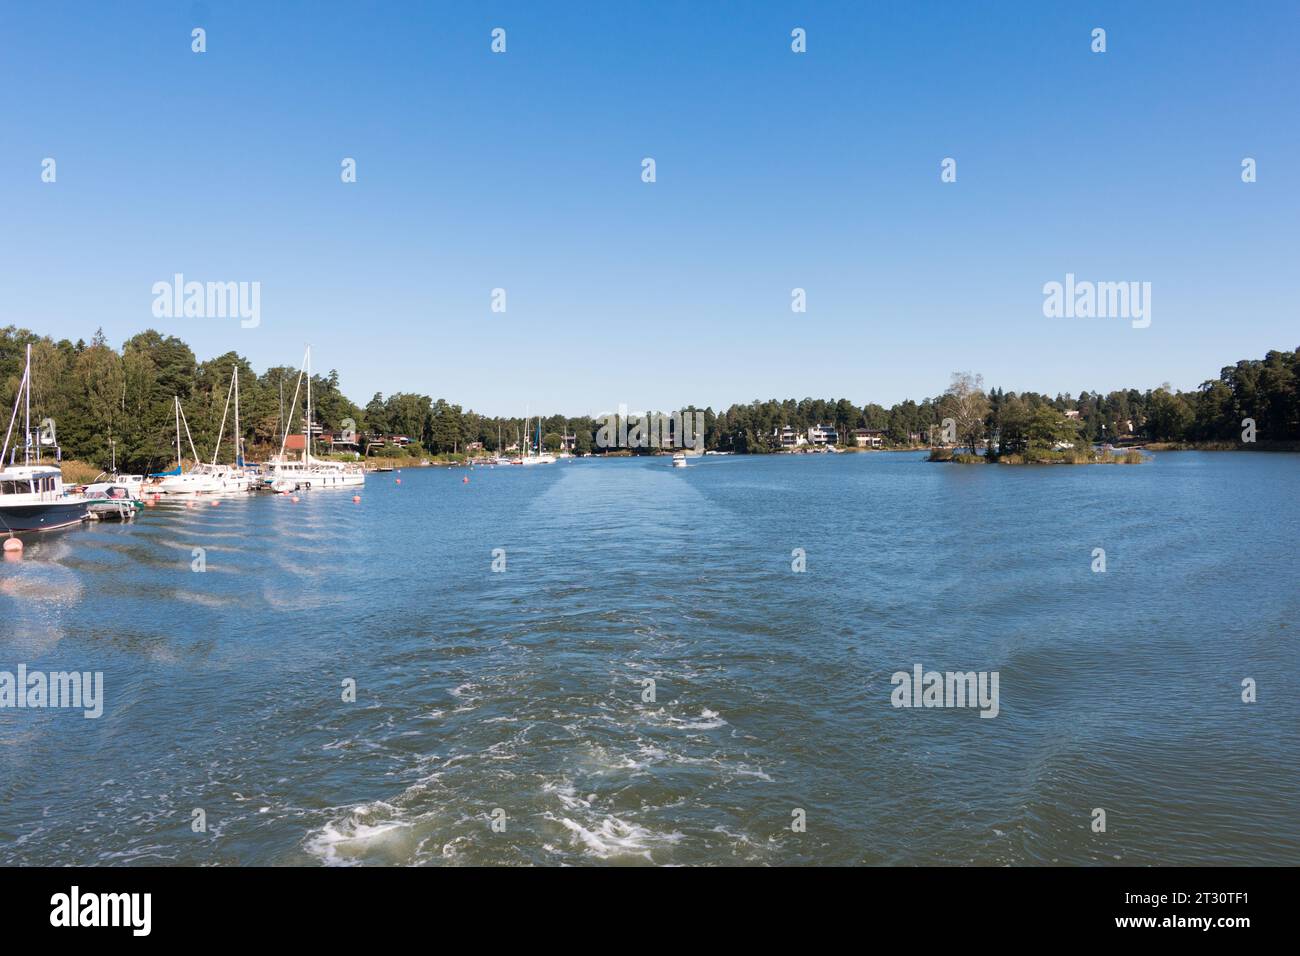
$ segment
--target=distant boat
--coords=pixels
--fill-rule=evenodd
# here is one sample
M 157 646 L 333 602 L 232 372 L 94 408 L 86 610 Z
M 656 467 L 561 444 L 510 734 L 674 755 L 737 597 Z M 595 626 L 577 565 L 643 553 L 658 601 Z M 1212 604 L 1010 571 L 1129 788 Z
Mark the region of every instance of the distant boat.
M 519 460 L 511 463 L 528 466 L 555 463 L 558 459 L 552 454 L 541 451 L 542 439 L 540 416 L 537 423 L 537 444 L 538 452 L 534 454 L 529 453 L 526 441 L 524 450 Z M 527 416 L 525 422 L 525 433 L 527 430 Z
M 687 458 L 684 452 L 679 451 L 673 454 L 672 459 L 672 467 L 677 468 L 687 468 Z
M 87 517 L 87 500 L 65 493 L 60 467 L 40 464 L 40 437 L 30 430 L 31 348 L 28 344 L 26 355 L 26 365 L 0 456 L 0 517 L 0 528 L 9 532 L 49 531 L 77 524 Z M 25 410 L 24 441 L 24 464 L 3 467 L 2 463 L 16 456 L 16 444 L 11 455 L 9 442 L 21 402 Z

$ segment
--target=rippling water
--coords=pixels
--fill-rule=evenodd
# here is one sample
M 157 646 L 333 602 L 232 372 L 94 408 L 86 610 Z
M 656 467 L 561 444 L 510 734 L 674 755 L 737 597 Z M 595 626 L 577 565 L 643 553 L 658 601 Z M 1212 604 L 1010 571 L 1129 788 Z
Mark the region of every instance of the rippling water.
M 219 507 L 147 509 L 133 526 L 101 525 L 30 541 L 24 559 L 0 565 L 0 670 L 103 670 L 106 708 L 98 721 L 70 711 L 0 710 L 0 863 L 369 864 L 455 863 L 866 864 L 1300 863 L 1297 624 L 1300 456 L 1174 453 L 1138 466 L 1028 468 L 933 465 L 912 454 L 707 459 L 681 471 L 660 460 L 576 461 L 532 469 L 417 470 L 370 476 L 360 505 L 346 491 L 223 502 Z M 919 663 L 930 669 L 1000 672 L 1000 715 L 982 720 L 974 709 L 894 709 L 890 675 Z M 1241 703 L 1244 677 L 1258 681 L 1258 703 Z M 1107 832 L 1091 833 L 1093 807 L 1107 810 Z M 1106 549 L 1107 573 L 1090 571 L 1095 547 Z M 806 550 L 807 573 L 791 572 L 793 549 Z M 205 548 L 207 571 L 192 572 L 193 548 Z M 344 679 L 357 681 L 356 703 L 341 701 Z M 191 831 L 194 809 L 206 812 L 207 833 Z M 491 571 L 495 548 L 505 549 L 505 573 Z M 806 833 L 791 830 L 794 809 L 806 813 Z M 655 701 L 643 701 L 644 679 L 655 679 Z

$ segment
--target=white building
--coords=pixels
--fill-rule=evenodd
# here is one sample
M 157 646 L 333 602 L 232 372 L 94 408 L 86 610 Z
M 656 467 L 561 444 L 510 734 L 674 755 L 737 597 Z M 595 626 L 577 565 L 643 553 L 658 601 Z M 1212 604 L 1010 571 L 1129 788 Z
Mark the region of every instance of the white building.
M 801 447 L 807 443 L 807 439 L 789 425 L 774 430 L 773 436 L 781 448 L 786 449 L 791 449 Z
M 817 424 L 808 429 L 808 441 L 815 446 L 834 445 L 838 443 L 839 438 L 837 430 L 833 426 Z

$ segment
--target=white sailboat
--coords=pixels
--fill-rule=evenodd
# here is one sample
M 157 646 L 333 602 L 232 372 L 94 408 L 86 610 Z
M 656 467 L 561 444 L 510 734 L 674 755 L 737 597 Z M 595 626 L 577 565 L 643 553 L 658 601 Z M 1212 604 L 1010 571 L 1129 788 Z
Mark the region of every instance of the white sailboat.
M 537 452 L 532 454 L 528 446 L 529 442 L 525 441 L 525 447 L 521 453 L 520 464 L 526 466 L 555 463 L 557 459 L 553 454 L 542 451 L 541 421 L 539 416 L 537 423 Z M 526 415 L 525 426 L 525 435 L 527 432 L 527 422 L 528 418 Z
M 239 415 L 238 380 L 238 365 L 234 369 L 225 407 L 211 463 L 201 463 L 196 466 L 193 473 L 210 477 L 219 483 L 220 487 L 217 493 L 231 495 L 246 494 L 254 490 L 256 479 L 244 469 L 242 461 L 242 438 Z M 224 432 L 224 428 L 233 396 L 235 410 L 234 433 L 234 461 L 230 464 L 218 464 L 219 451 Z
M 262 484 L 265 488 L 280 493 L 302 490 L 362 486 L 365 480 L 364 467 L 359 463 L 348 463 L 318 459 L 311 454 L 313 419 L 311 399 L 311 346 L 306 351 L 303 365 L 295 391 L 279 454 L 269 459 L 263 466 Z M 303 449 L 301 459 L 289 457 L 286 453 L 293 415 L 304 377 L 307 383 Z
M 154 475 L 141 489 L 142 495 L 186 498 L 216 494 L 224 489 L 219 477 L 201 471 L 203 466 L 195 448 L 178 396 L 174 396 L 174 410 L 176 425 L 176 445 L 177 467 L 172 473 Z M 188 472 L 184 470 L 181 438 L 182 428 L 189 444 L 195 468 Z

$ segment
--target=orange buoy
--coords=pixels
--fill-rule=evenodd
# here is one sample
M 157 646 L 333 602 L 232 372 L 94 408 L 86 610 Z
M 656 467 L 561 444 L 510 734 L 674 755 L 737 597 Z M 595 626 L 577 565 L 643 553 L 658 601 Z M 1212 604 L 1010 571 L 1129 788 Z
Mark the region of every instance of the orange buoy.
M 16 537 L 12 536 L 5 540 L 3 547 L 4 552 L 9 553 L 16 553 L 21 554 L 24 547 L 22 540 Z
M 358 495 L 354 495 L 352 499 L 353 503 L 360 503 L 362 498 Z
M 402 479 L 398 478 L 396 480 L 395 478 L 395 483 L 399 485 L 401 484 L 401 480 Z
M 299 498 L 296 496 L 291 496 L 290 499 L 291 503 L 295 503 L 295 504 L 299 502 Z
M 469 483 L 469 479 L 470 480 L 468 476 L 464 476 L 462 480 L 463 483 Z
M 219 500 L 218 500 L 213 499 L 210 503 L 210 507 L 215 507 L 219 505 L 220 504 Z

